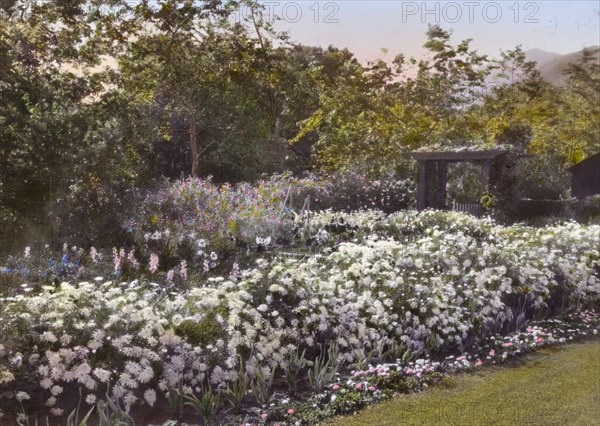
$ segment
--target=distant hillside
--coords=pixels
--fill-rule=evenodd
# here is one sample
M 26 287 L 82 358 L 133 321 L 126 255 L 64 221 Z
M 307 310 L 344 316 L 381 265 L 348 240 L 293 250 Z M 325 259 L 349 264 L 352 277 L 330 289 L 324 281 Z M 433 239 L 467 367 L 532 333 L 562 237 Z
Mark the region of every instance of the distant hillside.
M 538 67 L 544 79 L 549 82 L 556 85 L 561 85 L 565 83 L 566 79 L 564 73 L 569 63 L 574 63 L 579 61 L 582 55 L 582 51 L 575 52 L 563 55 L 552 52 L 548 52 L 540 49 L 532 49 L 525 52 L 527 59 L 538 63 Z M 589 47 L 594 50 L 597 58 L 600 60 L 600 46 Z

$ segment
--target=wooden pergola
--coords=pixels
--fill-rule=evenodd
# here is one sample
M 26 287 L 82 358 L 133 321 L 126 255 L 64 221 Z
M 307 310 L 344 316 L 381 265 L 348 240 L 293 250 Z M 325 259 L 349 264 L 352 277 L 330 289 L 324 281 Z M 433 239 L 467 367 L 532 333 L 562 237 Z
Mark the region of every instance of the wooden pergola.
M 487 185 L 491 185 L 499 179 L 501 173 L 503 160 L 509 152 L 508 150 L 481 150 L 479 151 L 450 151 L 442 152 L 438 151 L 422 152 L 414 152 L 410 153 L 411 157 L 418 161 L 419 167 L 417 190 L 417 206 L 418 210 L 423 210 L 429 208 L 442 209 L 446 209 L 446 192 L 448 168 L 448 163 L 459 162 L 469 162 L 480 163 L 482 166 Z

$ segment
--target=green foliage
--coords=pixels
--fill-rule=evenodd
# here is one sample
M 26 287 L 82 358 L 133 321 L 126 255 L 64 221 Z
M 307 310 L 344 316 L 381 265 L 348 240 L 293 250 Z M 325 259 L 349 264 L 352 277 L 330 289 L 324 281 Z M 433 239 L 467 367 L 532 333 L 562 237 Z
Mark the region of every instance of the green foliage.
M 241 406 L 248 392 L 249 382 L 244 366 L 243 360 L 240 356 L 240 367 L 238 373 L 237 378 L 228 384 L 226 389 L 223 391 L 223 395 L 226 401 L 230 403 L 235 413 L 239 413 L 241 409 Z
M 315 393 L 320 393 L 328 384 L 332 383 L 335 378 L 339 368 L 338 353 L 338 349 L 337 344 L 331 344 L 325 352 L 324 347 L 321 347 L 321 354 L 312 362 L 312 366 L 308 371 L 308 379 L 311 386 L 312 386 Z
M 407 377 L 400 372 L 396 371 L 391 371 L 387 376 L 377 376 L 373 381 L 373 385 L 380 389 L 384 389 L 391 392 L 403 394 L 410 393 L 418 390 L 419 386 L 419 381 L 414 377 Z
M 224 332 L 223 325 L 217 321 L 215 313 L 206 314 L 200 321 L 185 320 L 178 324 L 174 329 L 175 334 L 186 339 L 191 344 L 204 346 L 216 343 L 216 341 L 224 336 Z
M 365 403 L 360 392 L 351 390 L 341 393 L 336 394 L 336 398 L 330 404 L 330 409 L 333 415 L 341 415 L 353 412 L 362 407 Z
M 574 202 L 575 206 L 576 215 L 578 220 L 583 223 L 596 224 L 600 224 L 600 194 L 596 194 L 598 195 L 591 196 L 580 202 Z
M 216 414 L 221 410 L 223 402 L 223 397 L 221 393 L 213 391 L 209 385 L 203 385 L 201 396 L 197 397 L 193 392 L 185 393 L 183 397 L 185 401 L 184 405 L 189 406 L 199 411 L 200 413 L 203 425 L 209 425 Z
M 298 353 L 298 349 L 296 348 L 290 352 L 284 368 L 285 377 L 288 388 L 289 393 L 292 397 L 296 394 L 298 387 L 298 381 L 299 373 L 307 366 L 311 364 L 305 357 L 306 350 L 304 349 L 300 355 Z
M 323 77 L 322 68 L 317 68 L 315 75 L 320 83 L 320 107 L 304 123 L 304 127 L 292 141 L 296 142 L 313 132 L 319 133 L 319 140 L 315 147 L 320 164 L 328 170 L 361 166 L 373 175 L 400 171 L 406 173 L 407 163 L 403 155 L 407 151 L 445 139 L 449 144 L 470 139 L 467 133 L 469 129 L 465 124 L 464 108 L 478 97 L 477 89 L 482 87 L 488 72 L 484 66 L 486 58 L 469 49 L 470 40 L 466 40 L 454 47 L 449 43 L 450 33 L 436 26 L 429 29 L 425 46 L 432 56 L 418 63 L 412 58 L 410 62 L 418 68 L 417 76 L 405 78 L 406 66 L 404 57 L 400 54 L 391 65 L 382 60 L 370 63 L 365 67 L 359 64 L 350 52 L 330 49 L 329 54 L 334 58 L 339 69 L 335 81 Z M 387 162 L 379 161 L 384 156 Z
M 258 365 L 256 368 L 255 376 L 250 385 L 253 395 L 260 404 L 264 405 L 268 403 L 272 396 L 272 388 L 276 370 L 276 367 L 264 367 L 267 372 L 263 371 L 263 366 Z
M 120 404 L 119 401 L 113 401 L 107 391 L 106 400 L 100 400 L 96 405 L 96 411 L 98 415 L 98 422 L 99 426 L 135 426 L 135 421 Z

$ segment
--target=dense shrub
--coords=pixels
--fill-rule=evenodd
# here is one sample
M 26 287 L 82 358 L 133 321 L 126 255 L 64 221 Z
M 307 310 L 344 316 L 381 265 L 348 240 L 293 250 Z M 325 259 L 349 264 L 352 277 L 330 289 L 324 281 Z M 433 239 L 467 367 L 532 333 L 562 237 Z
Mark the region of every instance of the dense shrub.
M 360 173 L 352 171 L 334 173 L 329 176 L 319 176 L 313 175 L 297 181 L 296 195 L 301 199 L 311 195 L 311 207 L 316 210 L 331 209 L 337 211 L 354 211 L 362 209 L 374 209 L 389 213 L 414 207 L 416 202 L 414 181 L 408 180 L 398 180 L 391 176 L 376 180 L 370 180 Z
M 600 195 L 595 195 L 582 200 L 574 198 L 562 200 L 533 200 L 529 199 L 521 200 L 518 205 L 518 214 L 514 215 L 513 221 L 525 222 L 530 225 L 537 226 L 549 225 L 563 221 L 574 220 L 580 223 L 600 223 Z
M 600 194 L 588 197 L 583 200 L 572 200 L 573 210 L 574 208 L 576 218 L 579 222 L 584 223 L 591 223 L 600 224 Z
M 362 175 L 352 172 L 326 176 L 311 175 L 299 178 L 288 175 L 276 175 L 267 180 L 262 180 L 253 185 L 246 183 L 216 186 L 210 180 L 196 179 L 164 183 L 159 189 L 148 194 L 137 210 L 135 216 L 125 224 L 139 248 L 147 247 L 151 236 L 160 234 L 167 230 L 173 243 L 191 239 L 207 241 L 216 252 L 225 254 L 236 249 L 257 245 L 257 239 L 268 239 L 272 245 L 286 245 L 290 243 L 295 227 L 293 212 L 329 209 L 341 211 L 375 208 L 390 212 L 408 208 L 414 203 L 414 191 L 411 183 L 390 179 L 370 182 Z
M 573 219 L 570 200 L 543 200 L 523 199 L 518 204 L 518 212 L 514 218 L 515 221 L 528 222 L 533 222 L 549 218 L 560 218 L 564 220 Z

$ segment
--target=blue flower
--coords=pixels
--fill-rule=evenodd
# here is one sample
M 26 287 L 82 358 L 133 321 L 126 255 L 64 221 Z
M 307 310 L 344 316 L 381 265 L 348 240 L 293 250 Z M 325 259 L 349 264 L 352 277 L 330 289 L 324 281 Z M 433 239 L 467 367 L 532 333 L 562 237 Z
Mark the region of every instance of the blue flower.
M 68 255 L 66 252 L 62 257 L 62 262 L 65 266 L 68 263 L 69 259 Z

